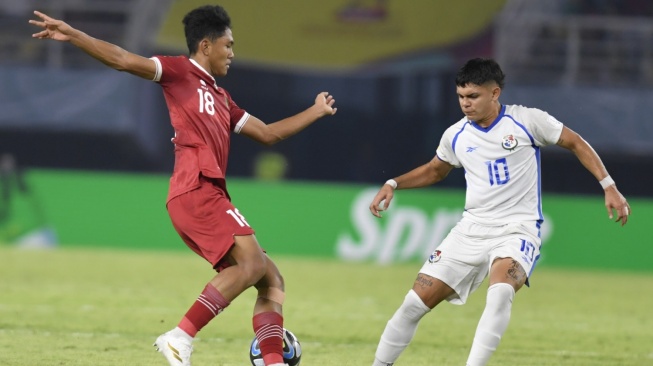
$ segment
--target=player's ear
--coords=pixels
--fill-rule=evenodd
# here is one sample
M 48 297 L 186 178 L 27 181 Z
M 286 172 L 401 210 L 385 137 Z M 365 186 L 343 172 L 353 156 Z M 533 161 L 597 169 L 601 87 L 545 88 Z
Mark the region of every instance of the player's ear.
M 198 52 L 201 52 L 204 56 L 208 56 L 209 55 L 209 51 L 211 44 L 211 43 L 208 38 L 203 38 L 200 42 L 198 48 Z
M 501 93 L 501 88 L 499 86 L 495 86 L 492 91 L 492 99 L 494 100 L 498 100 Z

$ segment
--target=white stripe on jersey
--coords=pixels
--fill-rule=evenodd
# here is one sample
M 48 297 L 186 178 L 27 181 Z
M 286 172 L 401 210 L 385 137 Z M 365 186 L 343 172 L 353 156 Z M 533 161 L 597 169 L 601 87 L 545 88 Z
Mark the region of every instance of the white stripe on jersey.
M 464 217 L 480 224 L 502 224 L 518 221 L 542 221 L 540 167 L 540 147 L 557 143 L 563 127 L 562 123 L 542 110 L 513 105 L 503 106 L 497 119 L 487 128 L 483 128 L 465 118 L 448 128 L 443 135 L 437 151 L 438 158 L 454 166 L 464 168 L 467 185 Z
M 244 126 L 247 122 L 250 116 L 250 114 L 246 112 L 245 112 L 241 118 L 236 125 L 234 129 L 234 131 L 236 134 L 240 134 L 241 131 Z
M 161 61 L 156 57 L 149 58 L 154 61 L 156 66 L 156 69 L 154 79 L 153 77 L 152 81 L 157 82 L 159 82 L 161 78 L 162 72 L 162 68 Z

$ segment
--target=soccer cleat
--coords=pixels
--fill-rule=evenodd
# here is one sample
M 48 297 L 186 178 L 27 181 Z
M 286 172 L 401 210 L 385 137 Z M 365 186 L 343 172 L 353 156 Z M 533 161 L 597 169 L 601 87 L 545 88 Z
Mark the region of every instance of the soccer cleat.
M 171 366 L 191 366 L 190 356 L 193 350 L 192 343 L 182 338 L 173 336 L 168 332 L 158 337 L 153 345 L 157 351 L 163 354 Z

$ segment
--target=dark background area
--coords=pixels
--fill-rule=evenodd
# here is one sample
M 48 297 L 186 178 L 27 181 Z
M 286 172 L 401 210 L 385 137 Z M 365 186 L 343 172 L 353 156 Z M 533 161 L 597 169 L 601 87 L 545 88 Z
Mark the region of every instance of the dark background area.
M 308 181 L 347 182 L 377 184 L 427 162 L 434 156 L 441 135 L 448 126 L 462 117 L 456 98 L 453 80 L 455 71 L 424 75 L 417 74 L 412 77 L 412 94 L 425 96 L 435 83 L 439 100 L 410 100 L 407 107 L 398 105 L 404 92 L 399 84 L 406 83 L 406 77 L 377 77 L 354 78 L 326 76 L 297 77 L 289 73 L 266 71 L 236 67 L 221 82 L 239 105 L 266 122 L 273 122 L 300 111 L 311 105 L 320 85 L 332 86 L 324 88 L 335 95 L 339 109 L 336 115 L 319 120 L 299 135 L 271 147 L 262 146 L 242 136 L 233 135 L 228 176 L 253 177 L 255 163 L 262 152 L 271 151 L 283 154 L 288 162 L 287 179 Z M 117 133 L 38 129 L 27 126 L 3 128 L 0 137 L 1 152 L 13 154 L 18 164 L 26 168 L 47 168 L 170 174 L 174 161 L 171 139 L 173 133 L 159 86 L 138 80 L 146 85 L 142 93 L 151 93 L 143 98 L 154 101 L 146 107 L 154 112 L 147 123 L 155 124 L 157 133 L 144 137 L 154 140 L 154 149 L 145 150 L 138 134 L 131 132 Z M 571 152 L 551 145 L 542 150 L 542 188 L 549 192 L 583 194 L 602 194 L 598 183 L 582 166 Z M 651 196 L 647 178 L 653 170 L 653 160 L 650 155 L 597 149 L 623 194 L 631 196 Z M 464 188 L 465 184 L 463 169 L 456 169 L 439 186 Z M 366 95 L 373 107 L 366 107 L 355 98 L 356 83 L 362 89 L 372 90 L 372 95 Z M 306 82 L 305 98 L 286 98 L 297 91 L 294 82 Z
M 316 70 L 277 69 L 235 61 L 227 77 L 218 80 L 240 106 L 267 123 L 298 113 L 312 104 L 318 92 L 327 91 L 335 95 L 338 114 L 320 120 L 298 135 L 269 148 L 261 146 L 241 136 L 233 135 L 227 176 L 256 178 L 255 167 L 263 152 L 270 151 L 283 155 L 287 162 L 285 179 L 305 181 L 347 182 L 377 185 L 428 161 L 433 157 L 443 131 L 462 117 L 455 92 L 454 78 L 457 69 L 466 58 L 479 56 L 503 59 L 500 37 L 503 23 L 499 19 L 496 26 L 446 49 L 426 50 L 366 65 L 357 70 L 334 73 Z M 0 62 L 0 154 L 11 154 L 23 169 L 64 169 L 169 174 L 173 167 L 172 131 L 162 93 L 158 85 L 110 70 L 66 43 L 58 52 L 62 58 L 62 66 L 48 58 L 53 52 L 50 44 L 37 49 L 33 40 L 16 41 L 14 36 L 0 41 L 5 56 Z M 652 81 L 645 78 L 646 70 L 631 61 L 639 69 L 605 69 L 609 56 L 595 56 L 610 37 L 610 20 L 621 25 L 626 16 L 639 21 L 653 14 L 598 13 L 606 25 L 602 33 L 592 32 L 581 34 L 589 56 L 581 54 L 580 70 L 574 83 L 565 83 L 565 55 L 545 58 L 532 54 L 521 66 L 506 61 L 507 80 L 505 104 L 521 104 L 528 87 L 548 86 L 547 90 L 523 103 L 546 110 L 567 125 L 580 132 L 598 152 L 624 196 L 652 197 L 647 180 L 653 173 L 653 146 L 647 120 L 653 100 Z M 598 184 L 569 151 L 553 146 L 542 149 L 542 186 L 544 191 L 574 194 L 603 194 Z M 116 37 L 108 40 L 120 44 L 122 40 L 114 30 L 124 28 L 127 17 L 85 17 L 76 10 L 66 13 L 70 22 L 85 20 L 84 27 L 92 27 L 94 19 L 103 26 L 95 35 Z M 568 43 L 568 30 L 559 28 L 565 13 L 552 18 L 559 29 L 543 24 L 547 38 L 538 39 L 535 44 L 552 49 Z M 79 82 L 95 77 L 94 83 L 102 92 L 102 85 L 116 83 L 105 101 L 93 100 L 94 90 L 81 88 L 74 93 L 67 89 L 71 76 Z M 0 11 L 0 29 L 27 35 L 34 31 L 25 21 L 29 16 L 3 15 Z M 598 4 L 577 1 L 567 10 L 568 14 L 597 16 Z M 440 186 L 464 188 L 464 171 L 456 168 Z M 86 110 L 76 115 L 60 115 L 57 110 L 63 105 L 88 105 Z M 595 89 L 601 89 L 604 94 L 602 101 L 582 96 Z M 148 55 L 168 52 L 145 47 L 137 53 Z M 573 94 L 578 100 L 558 101 L 562 91 Z M 633 103 L 627 92 L 645 97 Z M 581 108 L 595 113 L 584 121 Z M 599 107 L 607 105 L 613 111 L 604 115 Z M 50 90 L 53 94 L 32 98 L 44 90 Z M 582 66 L 586 59 L 601 67 Z M 509 41 L 518 33 L 508 28 Z M 512 52 L 514 46 L 509 42 L 507 49 Z M 426 60 L 441 60 L 431 65 Z

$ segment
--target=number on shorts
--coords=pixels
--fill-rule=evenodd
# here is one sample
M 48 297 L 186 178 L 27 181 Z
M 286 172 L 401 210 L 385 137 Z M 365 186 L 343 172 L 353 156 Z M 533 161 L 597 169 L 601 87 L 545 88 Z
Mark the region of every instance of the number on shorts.
M 532 262 L 534 260 L 535 250 L 535 245 L 532 243 L 522 239 L 521 242 L 521 251 L 527 259 L 528 259 Z
M 238 224 L 242 227 L 246 226 L 250 226 L 245 219 L 243 215 L 239 213 L 238 209 L 236 207 L 235 211 L 230 209 L 226 211 L 227 213 L 233 217 Z

